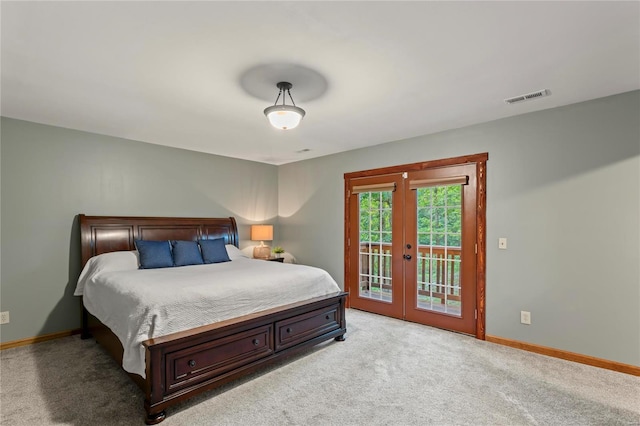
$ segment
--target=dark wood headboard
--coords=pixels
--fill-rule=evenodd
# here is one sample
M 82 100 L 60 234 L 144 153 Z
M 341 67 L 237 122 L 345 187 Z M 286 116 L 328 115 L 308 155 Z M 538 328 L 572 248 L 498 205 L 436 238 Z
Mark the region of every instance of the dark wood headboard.
M 233 217 L 223 218 L 184 218 L 162 217 L 123 217 L 101 216 L 86 216 L 80 213 L 79 217 L 81 242 L 82 266 L 84 266 L 90 257 L 104 253 L 118 251 L 135 250 L 134 239 L 153 240 L 191 240 L 225 238 L 227 244 L 239 245 L 237 224 Z

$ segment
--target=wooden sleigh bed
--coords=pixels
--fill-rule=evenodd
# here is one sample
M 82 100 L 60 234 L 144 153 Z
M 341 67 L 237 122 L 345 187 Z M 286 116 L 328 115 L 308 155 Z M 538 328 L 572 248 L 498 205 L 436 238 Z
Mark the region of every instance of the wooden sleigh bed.
M 144 408 L 146 412 L 145 424 L 157 424 L 166 418 L 165 409 L 177 403 L 257 370 L 263 366 L 329 339 L 343 340 L 346 332 L 345 309 L 346 293 L 338 292 L 333 294 L 287 305 L 151 339 L 144 341 L 146 369 L 146 377 L 128 373 L 145 394 Z M 191 240 L 225 238 L 227 244 L 238 246 L 238 232 L 234 218 L 207 218 L 117 217 L 79 215 L 81 242 L 82 267 L 93 256 L 109 252 L 135 250 L 134 240 Z M 122 364 L 123 347 L 117 336 L 83 307 L 82 338 L 94 337 L 118 363 Z

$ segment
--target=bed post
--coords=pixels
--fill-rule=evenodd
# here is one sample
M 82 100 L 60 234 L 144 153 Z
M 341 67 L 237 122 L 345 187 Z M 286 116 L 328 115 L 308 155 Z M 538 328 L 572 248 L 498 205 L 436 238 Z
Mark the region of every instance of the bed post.
M 336 341 L 340 341 L 341 342 L 346 340 L 346 338 L 345 334 L 347 330 L 346 329 L 346 303 L 347 299 L 348 298 L 344 297 L 339 300 L 340 305 L 339 309 L 340 317 L 339 325 L 341 330 L 343 330 L 343 334 L 339 335 L 333 339 Z
M 165 410 L 161 408 L 164 395 L 164 387 L 162 382 L 164 361 L 163 358 L 163 352 L 160 348 L 151 346 L 144 341 L 146 366 L 146 385 L 144 407 L 146 412 L 145 423 L 148 425 L 154 425 L 160 423 L 166 418 L 166 414 Z

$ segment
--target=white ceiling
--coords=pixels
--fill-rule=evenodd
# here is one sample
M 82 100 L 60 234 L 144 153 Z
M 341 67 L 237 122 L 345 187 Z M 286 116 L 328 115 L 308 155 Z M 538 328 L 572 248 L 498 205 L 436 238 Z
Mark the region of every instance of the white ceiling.
M 640 2 L 94 2 L 1 2 L 1 114 L 5 116 L 158 144 L 268 163 L 276 165 L 378 144 L 629 91 L 640 88 Z M 282 132 L 270 127 L 261 111 L 276 100 L 276 79 L 268 101 L 259 98 L 253 88 L 265 82 L 246 83 L 242 77 L 273 79 L 272 74 L 261 75 L 254 70 L 284 68 L 313 70 L 325 80 L 321 91 L 306 86 L 304 75 L 288 74 L 295 102 L 308 112 L 299 128 Z M 507 106 L 502 99 L 542 89 L 550 89 L 550 97 Z M 316 95 L 302 100 L 309 91 Z

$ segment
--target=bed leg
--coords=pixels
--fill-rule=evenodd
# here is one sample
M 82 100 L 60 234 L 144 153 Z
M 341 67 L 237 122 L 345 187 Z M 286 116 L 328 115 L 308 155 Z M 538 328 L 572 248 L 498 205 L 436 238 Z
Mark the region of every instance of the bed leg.
M 84 307 L 83 305 L 82 308 L 82 313 L 81 322 L 82 326 L 81 333 L 81 339 L 84 340 L 88 339 L 92 337 L 90 331 L 89 332 L 88 317 L 88 313 Z
M 147 413 L 147 415 L 145 419 L 145 424 L 149 425 L 153 425 L 161 423 L 166 417 L 166 413 L 164 410 L 157 413 Z

